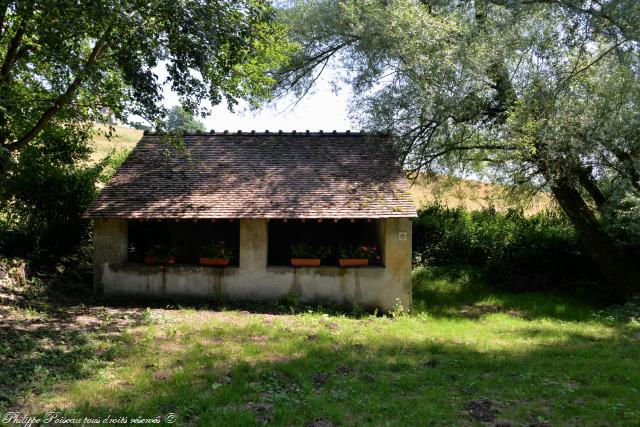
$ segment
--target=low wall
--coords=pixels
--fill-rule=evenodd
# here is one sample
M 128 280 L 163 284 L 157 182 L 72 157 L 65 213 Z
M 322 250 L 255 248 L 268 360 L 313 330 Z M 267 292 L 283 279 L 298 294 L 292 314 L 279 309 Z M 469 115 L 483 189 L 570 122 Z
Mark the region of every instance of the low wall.
M 238 268 L 215 268 L 195 266 L 150 266 L 142 264 L 126 264 L 119 266 L 105 265 L 103 271 L 104 291 L 105 295 L 120 296 L 148 296 L 154 298 L 191 297 L 201 299 L 214 299 L 223 298 L 233 301 L 265 301 L 281 299 L 289 294 L 295 294 L 304 302 L 311 302 L 339 304 L 356 304 L 368 307 L 379 307 L 387 310 L 392 308 L 397 297 L 401 299 L 404 304 L 408 303 L 406 291 L 393 284 L 400 282 L 388 277 L 383 267 L 371 267 L 347 269 L 335 267 L 304 268 L 268 267 L 263 272 L 243 272 Z
M 95 242 L 102 242 L 104 249 L 96 245 L 96 258 L 94 279 L 99 280 L 95 287 L 108 296 L 133 296 L 157 298 L 183 298 L 212 299 L 225 298 L 230 301 L 252 300 L 257 301 L 277 300 L 291 294 L 297 295 L 302 302 L 311 302 L 339 304 L 357 304 L 364 307 L 378 307 L 384 310 L 391 310 L 399 299 L 405 308 L 411 305 L 411 224 L 409 219 L 389 219 L 383 221 L 380 229 L 384 267 L 344 268 L 326 266 L 314 268 L 272 267 L 266 265 L 267 229 L 265 220 L 241 220 L 240 231 L 240 266 L 221 268 L 186 265 L 156 266 L 123 262 L 121 251 L 113 251 L 112 247 L 121 247 L 127 235 L 103 235 Z M 102 225 L 95 227 L 95 232 L 122 233 L 122 226 Z M 119 258 L 113 262 L 108 261 L 110 254 Z M 120 220 L 101 220 L 107 222 Z

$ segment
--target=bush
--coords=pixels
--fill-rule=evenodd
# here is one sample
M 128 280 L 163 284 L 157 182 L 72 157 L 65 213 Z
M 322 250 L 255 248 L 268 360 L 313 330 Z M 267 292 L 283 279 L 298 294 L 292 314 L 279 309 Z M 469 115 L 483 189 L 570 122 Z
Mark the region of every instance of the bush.
M 614 237 L 619 245 L 633 257 L 640 258 L 640 196 L 634 195 L 632 191 L 622 189 L 611 196 L 606 207 L 603 222 L 608 233 Z
M 89 165 L 91 133 L 84 129 L 60 127 L 49 127 L 30 145 L 23 150 L 11 163 L 1 191 L 1 206 L 0 219 L 3 223 L 0 244 L 3 252 L 7 255 L 31 257 L 46 253 L 55 256 L 67 254 L 76 249 L 89 237 L 88 221 L 82 219 L 81 215 L 96 195 L 96 183 L 100 177 L 105 162 L 97 165 Z
M 449 208 L 436 204 L 422 209 L 413 224 L 414 264 L 422 265 L 469 264 L 484 267 L 495 283 L 512 290 L 545 290 L 562 288 L 581 289 L 599 287 L 599 274 L 587 256 L 582 253 L 579 240 L 568 219 L 560 212 L 548 210 L 526 218 L 521 211 L 512 210 L 502 213 L 492 209 L 470 211 L 463 208 Z

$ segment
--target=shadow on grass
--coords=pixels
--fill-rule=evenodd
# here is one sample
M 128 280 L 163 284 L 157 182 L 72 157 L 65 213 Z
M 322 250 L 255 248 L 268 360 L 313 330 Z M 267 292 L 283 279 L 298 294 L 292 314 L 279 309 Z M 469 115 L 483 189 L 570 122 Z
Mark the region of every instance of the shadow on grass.
M 528 319 L 550 318 L 565 321 L 574 321 L 599 320 L 594 314 L 597 310 L 592 303 L 567 295 L 527 292 L 518 293 L 496 290 L 489 285 L 488 280 L 477 268 L 461 265 L 459 266 L 441 266 L 415 269 L 412 277 L 414 306 L 417 312 L 427 312 L 438 317 L 445 317 L 478 319 L 488 314 L 504 312 L 513 316 Z
M 56 383 L 64 380 L 82 378 L 94 373 L 90 366 L 96 367 L 112 356 L 107 348 L 92 348 L 91 338 L 102 339 L 109 339 L 113 345 L 117 344 L 123 331 L 129 327 L 141 324 L 144 316 L 141 309 L 115 309 L 78 304 L 68 305 L 59 302 L 55 304 L 44 304 L 41 300 L 37 307 L 0 305 L 0 378 L 0 412 L 19 404 L 21 399 L 27 396 L 36 396 Z
M 268 423 L 274 425 L 440 425 L 469 424 L 505 419 L 513 423 L 532 425 L 551 423 L 560 425 L 633 424 L 640 421 L 640 411 L 636 405 L 640 372 L 635 368 L 640 349 L 618 336 L 596 338 L 578 333 L 567 335 L 553 345 L 532 345 L 527 348 L 486 350 L 467 343 L 445 343 L 434 340 L 369 340 L 345 339 L 334 329 L 322 327 L 311 334 L 294 333 L 289 329 L 257 324 L 243 326 L 227 324 L 223 328 L 210 324 L 199 327 L 190 322 L 189 327 L 179 327 L 179 334 L 142 338 L 122 352 L 118 365 L 128 367 L 126 372 L 110 373 L 120 381 L 79 383 L 61 409 L 67 416 L 91 416 L 162 417 L 169 413 L 176 414 L 178 425 L 250 425 Z
M 260 415 L 259 403 L 265 400 L 273 408 L 281 393 L 286 404 L 310 400 L 314 409 L 304 413 L 308 419 L 322 408 L 322 400 L 326 398 L 342 407 L 355 404 L 353 396 L 358 393 L 371 398 L 380 407 L 371 413 L 377 417 L 386 410 L 405 408 L 398 402 L 386 402 L 385 393 L 399 393 L 409 399 L 426 399 L 446 406 L 445 397 L 463 399 L 444 384 L 447 377 L 459 387 L 472 387 L 486 372 L 479 368 L 495 359 L 510 359 L 508 364 L 516 373 L 530 364 L 545 372 L 544 364 L 534 363 L 535 353 L 545 358 L 555 354 L 560 358 L 578 358 L 576 362 L 599 366 L 605 358 L 621 358 L 604 348 L 612 342 L 576 332 L 564 332 L 561 336 L 538 325 L 521 328 L 512 336 L 545 340 L 557 347 L 537 350 L 527 355 L 511 354 L 488 355 L 462 345 L 412 342 L 399 345 L 379 345 L 360 344 L 357 349 L 337 340 L 332 331 L 321 332 L 315 339 L 287 331 L 287 338 L 298 344 L 264 355 L 261 342 L 248 341 L 248 348 L 254 350 L 257 358 L 264 356 L 266 361 L 237 362 L 221 352 L 226 344 L 251 335 L 251 331 L 235 330 L 212 338 L 202 337 L 203 345 L 164 338 L 168 346 L 184 346 L 185 354 L 179 357 L 172 353 L 176 365 L 168 369 L 170 378 L 185 376 L 185 383 L 150 379 L 140 386 L 136 380 L 113 395 L 109 408 L 127 407 L 128 401 L 155 410 L 174 408 L 173 399 L 186 402 L 178 405 L 184 419 L 189 419 L 190 399 L 198 401 L 200 392 L 225 414 L 215 416 L 228 422 L 227 412 L 252 422 Z M 21 405 L 23 399 L 49 391 L 60 382 L 92 378 L 114 357 L 127 357 L 129 345 L 122 333 L 128 328 L 141 325 L 148 320 L 142 307 L 149 304 L 142 301 L 138 305 L 103 307 L 77 301 L 66 303 L 51 301 L 12 307 L 8 302 L 0 305 L 0 411 Z M 501 312 L 529 319 L 547 318 L 568 321 L 594 320 L 593 309 L 564 297 L 539 294 L 511 294 L 492 291 L 478 272 L 468 267 L 417 269 L 413 277 L 415 311 L 428 313 L 434 317 L 479 319 L 491 313 Z M 371 318 L 361 311 L 327 307 L 289 306 L 283 302 L 271 304 L 203 304 L 194 306 L 209 309 L 232 308 L 247 316 L 300 313 L 312 307 L 315 312 L 334 314 L 350 320 L 363 318 L 359 325 L 388 320 Z M 268 385 L 255 372 L 292 371 L 297 381 L 303 383 L 302 401 L 299 392 L 279 391 L 279 378 L 273 391 L 262 389 Z M 144 396 L 155 396 L 154 386 L 164 390 L 165 384 L 174 384 L 162 393 L 173 397 L 168 401 L 157 396 L 147 401 Z M 344 364 L 365 376 L 338 375 L 335 370 Z M 596 345 L 602 356 L 587 357 L 581 350 Z M 253 396 L 251 410 L 231 403 L 244 400 L 247 395 Z M 329 418 L 351 425 L 352 420 L 337 412 Z M 442 377 L 430 377 L 438 371 L 428 369 L 432 364 L 447 374 Z M 476 367 L 463 376 L 460 372 L 466 369 L 461 359 Z M 182 306 L 159 303 L 158 307 L 179 310 Z M 434 378 L 438 396 L 427 390 Z M 623 372 L 606 365 L 616 379 Z M 198 406 L 193 413 L 207 413 L 205 406 Z M 152 374 L 156 361 L 142 371 Z M 316 387 L 313 383 L 333 384 L 330 388 Z M 148 342 L 141 346 L 152 352 L 156 351 Z M 348 386 L 353 379 L 353 389 L 341 390 L 342 385 Z M 396 381 L 410 388 L 391 387 Z M 234 384 L 231 388 L 226 381 L 228 373 Z M 111 395 L 110 386 L 105 386 L 104 393 Z M 438 413 L 437 408 L 429 403 L 427 407 Z M 402 365 L 411 373 L 404 376 Z M 154 403 L 156 399 L 163 402 L 159 407 Z M 298 421 L 303 418 L 287 415 Z M 374 333 L 370 339 L 378 341 Z

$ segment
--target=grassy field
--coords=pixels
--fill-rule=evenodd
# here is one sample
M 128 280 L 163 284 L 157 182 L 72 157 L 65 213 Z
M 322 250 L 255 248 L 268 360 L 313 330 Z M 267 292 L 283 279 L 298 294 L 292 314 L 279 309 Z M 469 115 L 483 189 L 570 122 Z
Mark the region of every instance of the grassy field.
M 498 210 L 505 210 L 509 208 L 522 208 L 526 214 L 534 214 L 549 207 L 552 202 L 548 194 L 544 193 L 539 193 L 525 202 L 517 202 L 509 198 L 504 186 L 471 179 L 463 179 L 432 174 L 420 176 L 410 188 L 410 192 L 417 207 L 437 202 L 447 207 L 464 207 L 471 210 L 477 210 L 492 207 Z
M 509 294 L 490 291 L 475 270 L 459 267 L 420 269 L 414 272 L 414 311 L 408 315 L 401 310 L 387 316 L 275 305 L 264 307 L 217 307 L 111 308 L 76 303 L 49 305 L 33 297 L 16 310 L 16 303 L 1 306 L 2 333 L 0 410 L 11 408 L 30 415 L 59 410 L 65 417 L 140 417 L 174 421 L 179 425 L 426 425 L 638 425 L 640 421 L 640 370 L 640 326 L 636 307 L 603 312 L 563 297 L 538 294 Z
M 109 132 L 108 127 L 101 125 L 95 125 L 94 152 L 92 155 L 92 159 L 95 163 L 103 159 L 112 152 L 130 151 L 142 137 L 143 131 L 135 129 L 115 126 L 113 134 L 110 139 L 104 134 Z

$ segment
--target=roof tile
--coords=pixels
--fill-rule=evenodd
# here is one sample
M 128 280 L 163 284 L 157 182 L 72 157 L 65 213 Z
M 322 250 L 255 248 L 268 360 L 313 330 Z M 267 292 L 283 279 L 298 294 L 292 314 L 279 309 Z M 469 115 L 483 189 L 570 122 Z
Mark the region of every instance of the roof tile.
M 394 155 L 388 135 L 356 133 L 244 133 L 191 134 L 183 137 L 185 149 L 176 149 L 166 135 L 146 133 L 107 185 L 85 213 L 86 218 L 361 218 L 413 217 L 417 214 L 402 170 Z

